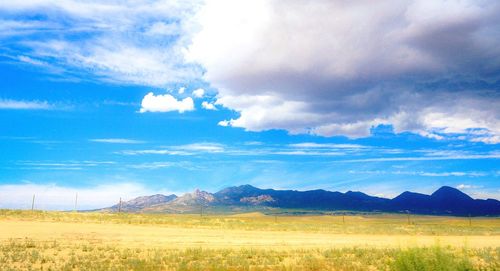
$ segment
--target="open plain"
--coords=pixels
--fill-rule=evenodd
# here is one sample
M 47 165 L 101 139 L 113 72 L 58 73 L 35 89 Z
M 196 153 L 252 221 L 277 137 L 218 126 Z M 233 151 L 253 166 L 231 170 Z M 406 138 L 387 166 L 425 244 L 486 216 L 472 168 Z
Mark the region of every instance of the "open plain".
M 336 216 L 274 216 L 255 213 L 236 215 L 204 215 L 124 214 L 14 211 L 5 210 L 0 212 L 0 270 L 235 270 L 458 270 L 498 270 L 500 266 L 500 218 L 470 218 L 393 215 L 392 214 Z

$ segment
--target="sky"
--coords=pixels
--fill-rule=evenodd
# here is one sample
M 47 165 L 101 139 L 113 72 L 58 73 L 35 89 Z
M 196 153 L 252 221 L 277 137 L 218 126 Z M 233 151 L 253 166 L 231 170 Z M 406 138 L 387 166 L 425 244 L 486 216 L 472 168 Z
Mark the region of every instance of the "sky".
M 112 1 L 42 0 L 0 1 L 0 208 L 30 208 L 33 195 L 38 209 L 72 209 L 78 192 L 78 209 L 99 208 L 139 196 L 159 193 L 180 195 L 198 188 L 211 192 L 235 185 L 249 184 L 262 188 L 305 190 L 320 189 L 344 192 L 350 190 L 391 198 L 406 190 L 430 194 L 443 185 L 456 187 L 476 198 L 500 198 L 500 2 L 491 0 L 381 1 L 300 0 Z

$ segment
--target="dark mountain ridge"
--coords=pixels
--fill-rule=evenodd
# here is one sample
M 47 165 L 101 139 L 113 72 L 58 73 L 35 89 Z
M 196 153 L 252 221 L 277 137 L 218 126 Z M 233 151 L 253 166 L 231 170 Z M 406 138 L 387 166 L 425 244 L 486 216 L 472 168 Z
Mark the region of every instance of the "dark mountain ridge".
M 416 214 L 449 215 L 462 216 L 500 216 L 500 201 L 492 199 L 484 200 L 474 199 L 457 189 L 447 186 L 443 186 L 430 195 L 423 194 L 406 191 L 392 199 L 371 196 L 361 192 L 349 191 L 345 193 L 328 191 L 322 189 L 305 191 L 287 190 L 262 189 L 249 185 L 242 185 L 223 189 L 213 194 L 208 192 L 196 190 L 192 193 L 187 193 L 180 197 L 176 197 L 159 195 L 147 197 L 140 197 L 122 204 L 122 210 L 136 212 L 193 212 L 208 207 L 219 208 L 237 208 L 249 206 L 267 208 L 304 209 L 327 211 L 343 210 L 348 211 L 377 212 L 410 212 Z M 106 209 L 116 210 L 116 205 Z

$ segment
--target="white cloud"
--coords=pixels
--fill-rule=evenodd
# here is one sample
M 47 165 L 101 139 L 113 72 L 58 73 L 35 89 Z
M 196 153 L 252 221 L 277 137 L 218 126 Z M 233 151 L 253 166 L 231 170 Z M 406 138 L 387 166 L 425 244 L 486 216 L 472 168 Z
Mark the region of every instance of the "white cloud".
M 0 15 L 9 14 L 9 19 L 0 20 L 0 41 L 15 36 L 8 44 L 13 44 L 3 52 L 8 58 L 58 74 L 65 73 L 84 78 L 119 83 L 161 86 L 203 78 L 218 90 L 216 104 L 235 110 L 240 114 L 237 118 L 221 121 L 218 125 L 240 127 L 251 132 L 283 128 L 293 134 L 302 133 L 326 136 L 345 135 L 353 138 L 369 136 L 371 127 L 381 124 L 392 124 L 396 133 L 408 131 L 438 140 L 455 139 L 495 144 L 500 142 L 500 101 L 497 84 L 500 67 L 500 41 L 498 37 L 500 4 L 496 1 L 451 0 L 423 1 L 357 1 L 353 3 L 338 0 L 300 1 L 255 0 L 157 1 L 146 0 L 117 2 L 78 1 L 74 0 L 52 1 L 0 1 Z M 484 130 L 485 134 L 474 133 L 477 128 Z
M 145 163 L 133 165 L 129 166 L 132 168 L 139 169 L 157 169 L 168 168 L 176 166 L 178 164 L 171 162 L 153 162 L 151 163 Z
M 84 161 L 78 161 L 72 160 L 70 161 L 21 161 L 16 163 L 16 167 L 17 166 L 22 169 L 35 170 L 42 170 L 51 171 L 58 170 L 65 171 L 72 170 L 70 171 L 77 170 L 81 170 L 90 168 L 95 167 L 106 167 L 114 165 L 116 163 L 113 161 L 94 161 L 90 160 Z
M 210 103 L 206 101 L 203 101 L 202 103 L 202 107 L 207 110 L 217 110 L 217 109 L 214 104 Z
M 250 146 L 260 146 L 264 145 L 264 143 L 259 141 L 246 141 L 248 142 L 244 142 L 243 145 Z
M 403 175 L 410 175 L 428 177 L 481 177 L 489 175 L 485 172 L 456 172 L 458 171 L 452 172 L 436 172 L 414 171 L 404 171 L 400 170 L 396 171 L 376 170 L 360 171 L 354 170 L 350 170 L 349 173 L 354 174 L 369 174 L 382 175 L 386 174 Z
M 172 148 L 180 150 L 202 152 L 223 152 L 224 150 L 224 145 L 216 143 L 194 143 L 192 144 L 188 144 L 184 145 L 174 146 Z
M 99 139 L 90 139 L 91 142 L 105 143 L 118 144 L 137 144 L 146 143 L 143 141 L 130 139 L 116 138 L 103 138 Z
M 150 112 L 163 112 L 178 111 L 179 113 L 183 113 L 187 111 L 191 111 L 195 110 L 194 105 L 193 99 L 191 97 L 187 97 L 181 100 L 177 100 L 176 98 L 171 95 L 167 94 L 163 95 L 154 95 L 151 91 L 143 98 L 140 111 L 141 113 Z
M 479 199 L 495 199 L 500 200 L 500 190 L 496 189 L 487 189 L 489 190 L 483 189 L 485 190 L 476 190 L 468 191 L 468 193 L 471 197 Z
M 163 162 L 149 162 L 129 165 L 130 168 L 148 170 L 154 170 L 166 168 L 181 168 L 187 170 L 200 170 L 201 167 L 197 164 L 194 164 L 190 162 L 186 161 L 167 162 L 161 161 Z
M 183 151 L 177 151 L 161 149 L 157 150 L 158 149 L 150 149 L 148 150 L 127 150 L 118 152 L 119 154 L 126 155 L 151 155 L 149 154 L 156 155 L 192 155 L 192 153 Z
M 201 88 L 199 88 L 193 91 L 193 96 L 196 98 L 202 98 L 204 96 L 205 92 L 205 90 Z
M 128 200 L 140 196 L 155 194 L 159 193 L 170 194 L 168 191 L 154 191 L 146 188 L 140 184 L 134 183 L 114 183 L 98 185 L 94 187 L 78 188 L 56 185 L 58 184 L 35 184 L 30 183 L 26 184 L 6 185 L 0 185 L 0 208 L 30 209 L 33 195 L 35 193 L 35 209 L 52 210 L 72 210 L 74 207 L 76 193 L 78 193 L 78 209 L 80 210 L 101 208 L 110 206 L 115 204 L 119 201 L 120 197 L 124 200 Z
M 185 91 L 185 87 L 182 87 L 178 89 L 178 93 L 181 94 L 183 94 Z
M 218 122 L 218 125 L 223 127 L 227 127 L 230 126 L 230 121 L 226 120 L 221 120 L 223 121 Z
M 323 152 L 306 150 L 282 150 L 284 151 L 279 151 L 271 152 L 268 154 L 281 155 L 290 155 L 295 156 L 293 155 L 302 156 L 342 156 L 346 154 L 344 152 L 324 151 Z
M 156 22 L 147 30 L 146 34 L 151 35 L 170 36 L 175 35 L 182 34 L 181 31 L 180 26 L 175 23 Z
M 476 172 L 437 172 L 439 173 L 431 172 L 422 172 L 418 175 L 424 176 L 435 177 L 461 177 L 465 176 L 470 177 L 479 177 L 484 176 L 487 174 Z
M 370 158 L 342 160 L 338 162 L 377 162 L 400 161 L 426 161 L 449 160 L 469 160 L 492 159 L 500 159 L 500 154 L 496 153 L 492 153 L 488 154 L 475 154 L 453 155 L 436 156 L 412 157 L 392 157 Z
M 1 99 L 0 97 L 0 109 L 4 109 L 23 110 L 51 110 L 56 108 L 45 101 L 22 101 L 6 99 Z
M 260 131 L 270 129 L 286 129 L 293 133 L 304 133 L 308 131 L 307 124 L 311 122 L 320 123 L 320 117 L 312 113 L 304 112 L 305 107 L 307 107 L 306 103 L 299 101 L 286 101 L 280 100 L 276 97 L 268 95 L 243 95 L 239 96 L 223 95 L 218 98 L 217 103 L 226 107 L 235 109 L 240 112 L 240 117 L 236 119 L 232 119 L 227 121 L 221 121 L 218 125 L 227 126 L 240 127 L 250 131 Z M 238 108 L 245 108 L 245 110 L 238 110 Z
M 342 144 L 324 143 L 304 142 L 303 143 L 299 143 L 291 144 L 288 146 L 299 148 L 330 148 L 349 149 L 363 149 L 370 148 L 370 147 L 357 144 Z
M 345 155 L 347 151 L 352 151 L 351 147 L 344 146 L 344 144 L 339 144 L 339 148 L 301 148 L 285 146 L 280 147 L 276 146 L 270 148 L 268 147 L 263 147 L 261 142 L 246 142 L 241 145 L 245 147 L 231 146 L 229 147 L 223 144 L 206 142 L 202 142 L 200 143 L 195 143 L 182 145 L 164 146 L 158 149 L 136 150 L 126 150 L 118 152 L 119 154 L 126 155 L 189 155 L 208 154 L 206 153 L 234 156 L 264 156 L 268 155 L 305 156 L 338 156 Z M 354 146 L 354 150 L 358 150 L 358 148 Z
M 50 65 L 46 62 L 45 62 L 38 60 L 25 56 L 19 56 L 18 59 L 19 61 L 34 65 L 39 66 L 47 66 Z
M 127 150 L 119 152 L 120 154 L 127 155 L 147 155 L 151 154 L 156 155 L 195 155 L 199 153 L 221 153 L 225 151 L 224 145 L 216 143 L 207 143 L 204 142 L 200 143 L 195 143 L 183 145 L 167 146 L 161 149 L 136 150 Z
M 176 1 L 155 1 L 143 0 L 135 1 L 109 2 L 64 0 L 62 1 L 23 1 L 19 3 L 4 1 L 0 2 L 0 14 L 9 14 L 9 18 L 17 18 L 6 22 L 9 29 L 0 35 L 0 39 L 16 36 L 16 40 L 11 40 L 12 47 L 4 51 L 7 55 L 17 53 L 21 46 L 27 54 L 20 61 L 37 65 L 47 62 L 61 68 L 63 72 L 87 79 L 103 80 L 111 82 L 155 86 L 164 86 L 172 82 L 179 82 L 199 77 L 202 70 L 197 66 L 186 62 L 182 53 L 189 42 L 193 27 L 188 20 L 199 6 L 199 1 L 180 2 Z M 40 15 L 35 19 L 31 19 L 35 15 Z M 49 72 L 55 72 L 50 69 L 45 69 Z
M 478 186 L 467 184 L 460 184 L 455 187 L 458 189 L 468 189 L 479 188 Z
M 500 131 L 500 100 L 494 82 L 498 82 L 500 66 L 500 38 L 494 34 L 500 26 L 500 21 L 496 19 L 500 6 L 497 1 L 384 1 L 380 2 L 360 1 L 349 3 L 342 1 L 222 1 L 208 0 L 194 19 L 202 26 L 186 53 L 188 59 L 201 63 L 206 69 L 205 78 L 219 90 L 217 103 L 240 113 L 238 118 L 220 121 L 219 125 L 238 127 L 251 131 L 284 129 L 292 133 L 306 133 L 325 136 L 345 135 L 353 138 L 369 136 L 371 128 L 380 124 L 392 124 L 396 133 L 408 131 L 439 140 L 458 135 L 465 135 L 465 139 L 497 144 Z M 488 131 L 487 135 L 479 136 L 469 132 L 477 127 Z

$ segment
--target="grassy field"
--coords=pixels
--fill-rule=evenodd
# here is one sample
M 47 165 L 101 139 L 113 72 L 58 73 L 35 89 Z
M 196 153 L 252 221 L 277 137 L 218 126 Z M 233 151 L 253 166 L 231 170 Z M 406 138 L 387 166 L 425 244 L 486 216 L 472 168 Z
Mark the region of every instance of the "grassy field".
M 500 270 L 500 218 L 464 218 L 421 216 L 411 216 L 409 222 L 406 215 L 326 216 L 268 216 L 258 213 L 235 215 L 204 215 L 117 214 L 23 211 L 0 210 L 0 270 Z

